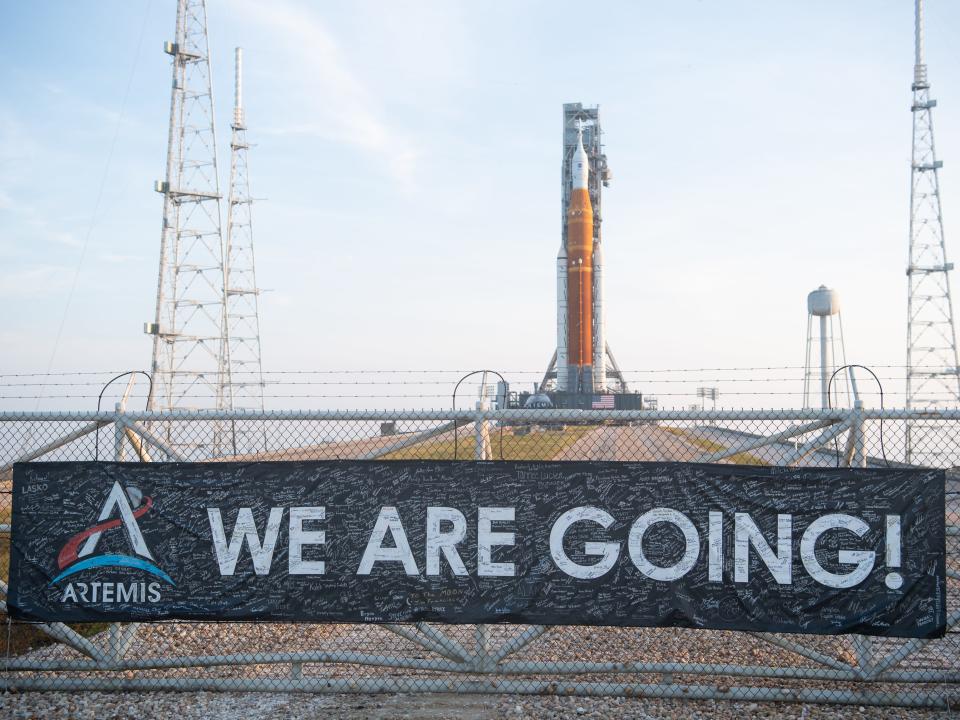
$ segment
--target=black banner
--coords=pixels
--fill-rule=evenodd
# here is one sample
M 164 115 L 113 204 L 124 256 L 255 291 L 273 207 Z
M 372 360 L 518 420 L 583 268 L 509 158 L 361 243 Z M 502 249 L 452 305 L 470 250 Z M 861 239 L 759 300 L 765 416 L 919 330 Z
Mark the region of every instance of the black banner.
M 15 466 L 9 609 L 15 619 L 81 621 L 173 619 L 356 622 L 420 621 L 689 627 L 826 634 L 851 632 L 904 637 L 940 637 L 945 631 L 944 471 L 921 469 L 804 469 L 671 463 L 578 462 L 319 461 L 231 463 L 30 463 Z

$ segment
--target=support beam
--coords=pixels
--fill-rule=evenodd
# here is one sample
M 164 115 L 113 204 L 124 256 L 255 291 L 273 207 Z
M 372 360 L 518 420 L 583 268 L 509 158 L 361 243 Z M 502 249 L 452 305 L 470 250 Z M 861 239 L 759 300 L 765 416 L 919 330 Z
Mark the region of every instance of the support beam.
M 789 453 L 785 458 L 781 460 L 781 465 L 788 466 L 793 465 L 812 453 L 818 450 L 838 436 L 851 426 L 851 420 L 848 418 L 842 422 L 827 428 L 812 440 Z
M 12 476 L 13 464 L 32 461 L 67 444 L 96 431 L 110 424 L 110 421 L 103 421 L 97 420 L 40 447 L 22 455 L 12 462 L 0 467 L 0 480 L 10 480 Z
M 121 424 L 141 437 L 147 442 L 165 453 L 170 459 L 178 461 L 186 461 L 186 459 L 179 453 L 171 448 L 151 432 L 136 423 L 122 415 L 118 415 L 116 419 L 117 424 Z
M 712 463 L 742 453 L 757 449 L 826 427 L 836 423 L 835 419 L 825 419 L 790 428 L 782 432 L 761 438 L 744 445 L 738 445 L 734 448 L 702 455 L 696 458 L 693 462 Z
M 873 672 L 876 674 L 880 674 L 896 666 L 915 652 L 932 641 L 923 639 L 911 639 L 906 642 L 897 650 L 875 664 Z M 947 631 L 949 634 L 960 622 L 960 610 L 956 610 L 948 616 L 946 621 Z
M 850 665 L 820 652 L 770 633 L 756 633 L 750 632 L 749 634 L 762 640 L 768 643 L 789 651 L 818 663 L 839 671 L 848 672 L 852 669 Z
M 386 629 L 429 651 L 458 662 L 470 662 L 470 658 L 466 653 L 462 656 L 452 649 L 434 641 L 427 637 L 422 636 L 405 626 L 391 623 L 381 626 Z
M 31 627 L 35 628 L 59 642 L 68 646 L 80 653 L 89 657 L 102 664 L 110 664 L 110 657 L 87 639 L 77 633 L 73 629 L 62 623 L 31 623 Z M 6 583 L 0 581 L 0 591 L 6 598 L 8 590 Z M 5 601 L 0 600 L 0 612 L 7 613 L 8 609 Z
M 550 629 L 548 626 L 538 625 L 533 625 L 519 635 L 513 638 L 502 646 L 491 656 L 494 663 L 499 663 L 507 657 L 521 650 L 541 636 Z
M 461 427 L 470 423 L 462 421 L 455 420 L 438 427 L 416 434 L 372 451 L 360 456 L 358 459 L 367 460 L 376 459 L 390 453 L 425 441 L 454 430 L 457 427 Z

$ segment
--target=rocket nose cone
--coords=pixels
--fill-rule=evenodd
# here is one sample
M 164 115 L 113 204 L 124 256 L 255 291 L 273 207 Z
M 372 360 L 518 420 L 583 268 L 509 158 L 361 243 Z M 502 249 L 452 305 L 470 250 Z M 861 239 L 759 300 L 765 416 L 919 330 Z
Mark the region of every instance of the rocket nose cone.
M 574 153 L 574 157 L 585 157 L 586 154 L 583 143 L 583 136 L 582 129 L 578 129 L 577 146 Z
M 587 184 L 589 169 L 588 159 L 583 144 L 583 133 L 582 126 L 578 125 L 577 129 L 578 135 L 577 146 L 571 159 L 571 164 L 570 168 L 572 188 L 577 189 L 587 188 Z

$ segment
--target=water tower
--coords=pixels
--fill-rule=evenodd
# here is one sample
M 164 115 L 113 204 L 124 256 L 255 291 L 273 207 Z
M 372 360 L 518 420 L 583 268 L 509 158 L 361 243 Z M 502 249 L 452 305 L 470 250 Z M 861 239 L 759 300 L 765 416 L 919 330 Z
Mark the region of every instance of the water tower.
M 841 404 L 837 399 L 845 395 L 845 405 L 850 406 L 856 397 L 856 387 L 852 372 L 840 374 L 831 383 L 830 379 L 837 368 L 847 364 L 845 354 L 839 296 L 836 291 L 821 285 L 807 296 L 808 319 L 806 339 L 806 356 L 804 378 L 804 408 L 812 408 L 818 404 L 821 408 L 836 407 Z M 819 368 L 813 364 L 815 349 L 819 351 Z M 819 384 L 819 404 L 813 397 L 817 392 Z M 831 390 L 834 396 L 832 402 L 830 396 Z

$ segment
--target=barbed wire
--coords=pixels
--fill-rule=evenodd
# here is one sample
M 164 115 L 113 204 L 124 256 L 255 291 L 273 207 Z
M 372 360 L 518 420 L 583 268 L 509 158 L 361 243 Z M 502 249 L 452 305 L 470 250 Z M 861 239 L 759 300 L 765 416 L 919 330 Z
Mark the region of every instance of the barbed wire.
M 294 381 L 272 380 L 263 382 L 265 386 L 275 387 L 288 386 L 427 386 L 449 385 L 450 381 L 332 381 Z M 734 378 L 708 377 L 706 378 L 648 380 L 647 384 L 663 385 L 672 384 L 698 384 L 706 382 L 747 383 L 799 382 L 804 378 L 798 377 L 752 378 Z M 60 382 L 58 383 L 0 383 L 0 388 L 57 387 L 103 387 L 101 382 Z M 906 376 L 881 375 L 884 380 L 905 380 Z M 184 382 L 167 383 L 174 387 L 190 386 L 196 383 Z
M 266 375 L 356 375 L 379 374 L 454 374 L 467 372 L 467 369 L 397 369 L 301 369 L 265 370 L 258 374 Z M 769 365 L 771 366 L 668 368 L 655 368 L 620 370 L 623 375 L 706 372 L 750 372 L 780 370 L 791 370 L 804 371 L 807 367 L 798 365 Z M 38 372 L 22 372 L 0 373 L 0 378 L 61 377 L 84 376 L 98 376 L 115 374 L 123 370 L 99 370 L 95 371 L 62 371 L 42 373 Z M 500 370 L 505 375 L 522 375 L 543 376 L 543 370 L 528 370 Z M 873 369 L 893 369 L 906 370 L 907 366 L 902 364 L 867 364 Z M 231 375 L 257 375 L 257 371 L 233 371 Z M 156 371 L 154 375 L 172 375 L 183 374 L 176 371 Z M 942 369 L 941 365 L 915 365 L 913 369 L 935 368 Z
M 449 400 L 449 393 L 394 393 L 361 394 L 342 393 L 338 394 L 263 394 L 264 399 L 276 399 L 280 398 L 289 399 L 326 399 L 369 398 L 373 399 L 390 398 L 431 399 L 443 398 Z M 40 397 L 47 399 L 96 399 L 98 394 L 63 394 L 57 395 L 45 394 L 41 395 L 0 395 L 0 400 L 27 399 L 36 399 Z M 732 391 L 723 393 L 721 397 L 734 396 L 799 396 L 799 392 L 779 391 L 761 391 L 741 392 Z M 699 397 L 696 392 L 682 393 L 658 393 L 656 397 Z M 859 391 L 859 396 L 870 396 L 879 395 L 877 391 Z M 213 398 L 213 395 L 198 395 L 188 395 L 186 399 Z M 138 395 L 130 394 L 128 399 L 145 399 L 147 395 Z M 883 395 L 905 395 L 905 392 L 887 391 Z

